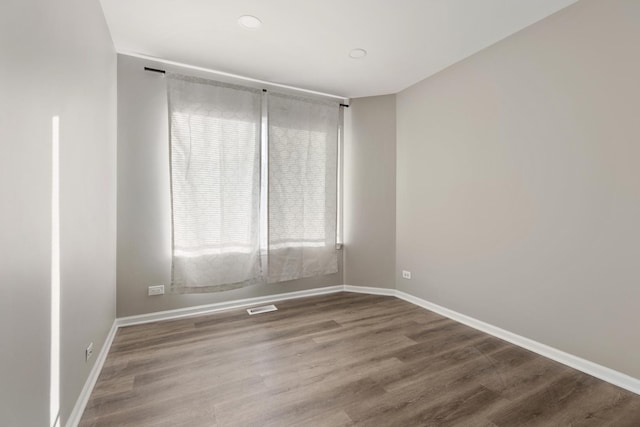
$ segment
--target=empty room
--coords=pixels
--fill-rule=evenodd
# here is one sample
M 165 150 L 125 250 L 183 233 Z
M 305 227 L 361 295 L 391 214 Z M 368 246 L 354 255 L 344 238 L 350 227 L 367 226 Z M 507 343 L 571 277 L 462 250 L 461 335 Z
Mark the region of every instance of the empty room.
M 640 1 L 636 0 L 235 0 L 0 0 L 0 285 L 0 425 L 13 427 L 166 426 L 495 426 L 640 426 Z

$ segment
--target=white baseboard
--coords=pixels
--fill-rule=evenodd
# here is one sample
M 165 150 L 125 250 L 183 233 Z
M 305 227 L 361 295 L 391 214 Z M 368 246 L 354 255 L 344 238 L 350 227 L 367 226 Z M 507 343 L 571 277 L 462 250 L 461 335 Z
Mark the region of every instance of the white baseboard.
M 398 290 L 395 290 L 395 296 L 409 302 L 496 337 L 578 370 L 637 394 L 640 394 L 640 379 L 635 378 L 617 371 L 530 339 L 468 316 Z
M 117 319 L 118 327 L 147 323 L 164 320 L 168 320 L 186 317 L 213 313 L 228 310 L 246 307 L 253 305 L 280 301 L 339 292 L 345 290 L 342 285 L 333 286 L 271 295 L 244 299 L 198 306 L 151 313 L 119 318 Z
M 393 296 L 401 299 L 516 345 L 630 391 L 640 395 L 640 380 L 625 374 L 503 329 L 428 301 L 395 289 L 344 285 L 333 286 L 245 299 L 158 312 L 120 318 L 115 320 L 65 427 L 76 427 L 79 422 L 105 361 L 116 332 L 119 327 L 207 314 L 259 304 L 333 293 L 344 291 L 376 295 Z
M 343 290 L 347 292 L 362 293 L 376 295 L 392 296 L 396 296 L 396 289 L 374 287 L 354 286 L 348 285 L 344 285 Z
M 102 347 L 89 374 L 84 386 L 66 423 L 66 427 L 76 427 L 79 423 L 83 414 L 91 394 L 99 376 L 105 362 L 112 343 L 118 328 L 117 319 L 115 319 Z

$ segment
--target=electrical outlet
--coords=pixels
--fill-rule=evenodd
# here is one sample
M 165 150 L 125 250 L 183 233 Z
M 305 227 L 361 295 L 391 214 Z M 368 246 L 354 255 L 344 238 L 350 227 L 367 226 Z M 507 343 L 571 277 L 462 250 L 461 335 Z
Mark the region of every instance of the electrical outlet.
M 150 296 L 157 295 L 161 295 L 165 293 L 164 285 L 156 285 L 154 286 L 149 286 L 148 289 L 148 295 Z
M 92 357 L 94 348 L 94 344 L 95 343 L 91 342 L 85 351 L 85 361 L 87 361 Z
M 402 278 L 407 279 L 411 279 L 411 272 L 406 270 L 403 270 L 402 273 Z

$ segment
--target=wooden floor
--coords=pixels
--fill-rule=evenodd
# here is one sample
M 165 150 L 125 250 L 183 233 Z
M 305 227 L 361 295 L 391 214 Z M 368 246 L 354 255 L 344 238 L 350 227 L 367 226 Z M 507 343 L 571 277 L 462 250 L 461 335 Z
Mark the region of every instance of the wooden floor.
M 128 327 L 119 330 L 81 422 L 80 426 L 377 426 L 640 426 L 640 397 L 602 381 L 398 299 L 371 295 L 340 293 L 277 303 L 280 311 L 250 316 L 243 310 Z

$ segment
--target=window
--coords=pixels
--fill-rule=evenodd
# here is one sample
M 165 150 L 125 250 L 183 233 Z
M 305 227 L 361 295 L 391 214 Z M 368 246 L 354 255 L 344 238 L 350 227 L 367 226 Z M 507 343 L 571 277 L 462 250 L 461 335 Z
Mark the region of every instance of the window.
M 173 290 L 180 292 L 204 292 L 222 290 L 258 283 L 275 282 L 337 272 L 336 240 L 338 104 L 274 93 L 266 95 L 254 89 L 169 74 L 168 80 L 171 144 L 171 175 L 173 242 Z

